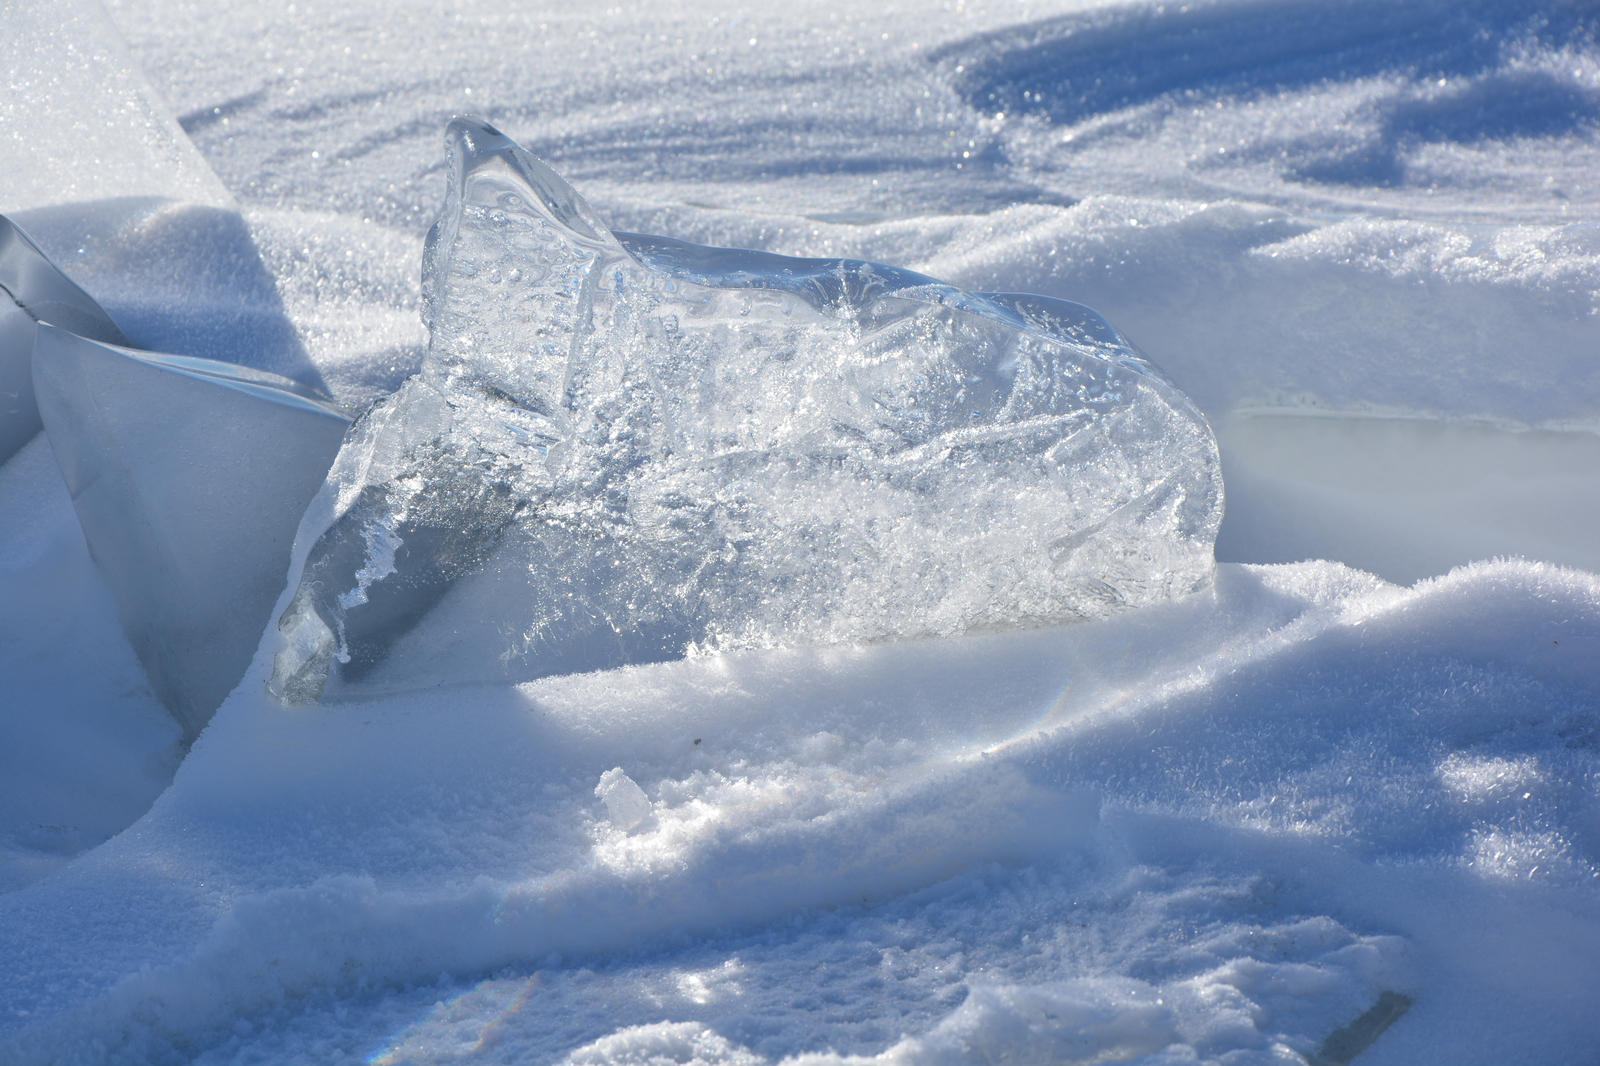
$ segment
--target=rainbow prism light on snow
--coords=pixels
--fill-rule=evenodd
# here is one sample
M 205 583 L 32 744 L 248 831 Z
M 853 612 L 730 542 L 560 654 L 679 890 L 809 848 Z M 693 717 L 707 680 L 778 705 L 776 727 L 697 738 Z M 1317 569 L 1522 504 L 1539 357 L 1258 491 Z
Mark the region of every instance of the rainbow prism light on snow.
M 356 424 L 300 528 L 270 688 L 287 703 L 443 684 L 504 681 L 669 659 L 703 650 L 904 639 L 1069 622 L 1183 595 L 1209 583 L 1222 494 L 1215 438 L 1194 405 L 1093 310 L 1051 297 L 967 292 L 910 271 L 856 260 L 795 258 L 608 231 L 581 197 L 550 169 L 483 121 L 456 119 L 447 131 L 453 166 L 446 205 L 426 244 L 423 282 L 431 344 L 422 370 Z

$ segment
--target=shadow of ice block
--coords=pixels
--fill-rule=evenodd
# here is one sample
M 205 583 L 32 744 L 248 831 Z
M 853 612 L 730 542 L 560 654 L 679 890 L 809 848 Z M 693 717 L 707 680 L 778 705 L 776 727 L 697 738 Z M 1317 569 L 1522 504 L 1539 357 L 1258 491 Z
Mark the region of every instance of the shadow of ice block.
M 49 322 L 81 336 L 112 344 L 127 345 L 131 343 L 96 301 L 63 273 L 19 226 L 0 214 L 0 307 L 0 464 L 11 456 L 42 429 L 34 397 L 31 364 L 37 322 Z
M 142 352 L 93 341 L 41 324 L 34 347 L 33 376 L 40 413 L 90 550 L 115 595 L 123 625 L 158 694 L 193 738 L 243 675 L 285 580 L 295 529 L 322 482 L 351 420 L 316 390 L 277 375 L 205 359 Z
M 905 639 L 1070 622 L 1183 595 L 1209 584 L 1222 496 L 1216 442 L 1195 406 L 1093 310 L 1049 297 L 965 291 L 912 271 L 858 260 L 796 258 L 609 231 L 580 196 L 548 167 L 485 123 L 459 118 L 448 129 L 453 166 L 446 204 L 425 248 L 423 285 L 431 344 L 422 370 L 353 429 L 299 535 L 292 602 L 280 617 L 272 689 L 290 703 L 416 686 L 517 680 L 675 658 L 701 650 Z

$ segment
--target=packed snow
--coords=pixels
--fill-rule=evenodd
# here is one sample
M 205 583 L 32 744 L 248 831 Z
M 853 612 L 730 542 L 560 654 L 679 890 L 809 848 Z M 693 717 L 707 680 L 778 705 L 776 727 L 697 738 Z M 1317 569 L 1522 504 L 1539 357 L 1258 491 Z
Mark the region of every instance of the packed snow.
M 8 1062 L 762 1064 L 1589 1062 L 1600 1043 L 1600 173 L 1600 11 L 1578 0 L 1087 2 L 540 5 L 71 2 L 0 7 L 8 93 L 0 102 L 0 207 L 143 349 L 228 363 L 329 393 L 344 411 L 397 411 L 428 376 L 422 246 L 447 197 L 449 120 L 475 114 L 526 147 L 583 196 L 603 229 L 769 253 L 889 263 L 971 293 L 1032 293 L 1094 307 L 1202 412 L 1215 436 L 1227 509 L 1196 585 L 1067 624 L 1000 596 L 993 625 L 901 624 L 819 640 L 805 628 L 612 669 L 557 673 L 505 654 L 527 631 L 505 592 L 459 582 L 389 654 L 392 678 L 287 703 L 270 688 L 304 561 L 329 525 L 310 514 L 274 582 L 245 674 L 192 744 L 130 640 L 119 580 L 45 433 L 0 464 L 0 1060 Z M 249 449 L 248 411 L 180 455 L 204 472 Z M 904 578 L 868 590 L 911 620 L 940 591 Z M 226 517 L 230 492 L 208 472 L 188 492 Z M 362 541 L 368 588 L 385 568 L 381 530 Z M 342 465 L 319 498 L 365 483 Z

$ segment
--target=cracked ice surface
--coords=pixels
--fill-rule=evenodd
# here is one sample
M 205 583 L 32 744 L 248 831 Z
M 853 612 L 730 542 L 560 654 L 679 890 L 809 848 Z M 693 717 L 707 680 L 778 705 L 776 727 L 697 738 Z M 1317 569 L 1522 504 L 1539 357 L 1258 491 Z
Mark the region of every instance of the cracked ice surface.
M 290 700 L 319 699 L 332 668 L 336 686 L 525 678 L 680 657 L 685 651 L 908 638 L 1090 619 L 1191 592 L 1208 584 L 1222 500 L 1215 439 L 1194 406 L 1091 310 L 1052 298 L 967 292 L 911 272 L 859 261 L 797 259 L 609 232 L 577 194 L 544 165 L 487 125 L 458 119 L 448 132 L 454 167 L 447 204 L 429 239 L 424 280 L 432 338 L 424 369 L 355 429 L 300 533 L 304 560 L 298 592 L 282 621 L 274 689 Z

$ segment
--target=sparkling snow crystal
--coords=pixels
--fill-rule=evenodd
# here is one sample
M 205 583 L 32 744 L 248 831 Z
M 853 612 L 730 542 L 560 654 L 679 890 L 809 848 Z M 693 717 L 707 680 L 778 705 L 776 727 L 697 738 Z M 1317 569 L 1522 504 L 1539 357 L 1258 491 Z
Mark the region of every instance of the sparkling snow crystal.
M 448 130 L 454 165 L 446 208 L 429 237 L 424 269 L 431 343 L 424 369 L 355 428 L 302 529 L 299 590 L 282 620 L 273 689 L 289 701 L 319 699 L 327 682 L 372 688 L 533 677 L 678 657 L 696 650 L 891 639 L 1058 623 L 1185 594 L 1208 582 L 1222 498 L 1214 438 L 1198 411 L 1092 310 L 1056 299 L 966 292 L 911 272 L 861 261 L 798 259 L 607 231 L 580 196 L 543 164 L 486 124 L 457 119 Z
M 131 343 L 95 300 L 63 273 L 20 227 L 0 214 L 0 464 L 10 457 L 43 428 L 34 398 L 31 364 L 37 323 L 51 322 L 82 337 L 122 346 Z

